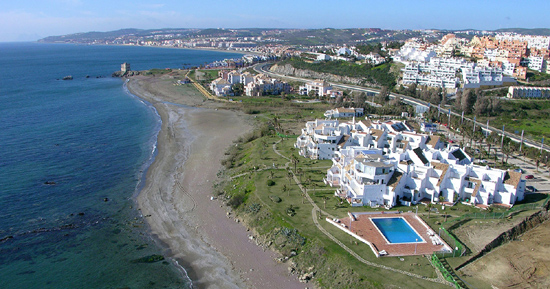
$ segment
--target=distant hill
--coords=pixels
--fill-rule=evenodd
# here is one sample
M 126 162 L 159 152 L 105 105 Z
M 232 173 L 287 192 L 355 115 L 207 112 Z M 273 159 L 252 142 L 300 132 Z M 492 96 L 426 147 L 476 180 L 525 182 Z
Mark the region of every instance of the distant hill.
M 535 28 L 531 29 L 525 28 L 506 28 L 504 29 L 499 29 L 494 31 L 497 32 L 511 32 L 526 35 L 535 35 L 550 36 L 550 29 L 548 28 Z
M 198 29 L 151 29 L 147 30 L 139 29 L 128 28 L 114 31 L 102 32 L 95 32 L 97 31 L 89 32 L 79 33 L 57 36 L 50 36 L 39 40 L 39 42 L 61 42 L 68 43 L 66 42 L 82 43 L 87 42 L 98 41 L 113 40 L 120 37 L 127 36 L 144 37 L 157 35 L 170 33 L 173 34 L 178 34 L 187 35 L 193 32 L 198 31 Z

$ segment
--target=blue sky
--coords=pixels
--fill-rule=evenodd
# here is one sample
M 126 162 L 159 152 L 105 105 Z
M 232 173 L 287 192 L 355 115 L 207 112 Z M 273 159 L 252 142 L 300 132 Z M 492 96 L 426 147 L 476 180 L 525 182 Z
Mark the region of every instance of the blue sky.
M 48 36 L 93 31 L 106 31 L 128 28 L 152 29 L 160 28 L 367 28 L 406 29 L 492 29 L 516 27 L 527 28 L 550 28 L 550 0 L 526 0 L 522 1 L 464 0 L 455 1 L 445 0 L 344 0 L 318 1 L 304 0 L 277 0 L 273 1 L 249 0 L 216 1 L 208 0 L 78 0 L 0 0 L 0 41 L 22 41 L 35 40 Z

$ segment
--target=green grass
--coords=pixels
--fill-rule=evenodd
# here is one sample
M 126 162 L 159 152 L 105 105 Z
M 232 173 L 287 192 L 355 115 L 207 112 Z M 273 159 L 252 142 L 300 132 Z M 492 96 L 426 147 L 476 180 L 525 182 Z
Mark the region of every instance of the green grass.
M 488 118 L 490 121 L 490 125 L 498 128 L 505 124 L 505 130 L 509 132 L 521 134 L 521 130 L 525 130 L 525 135 L 531 139 L 540 141 L 542 135 L 546 138 L 550 137 L 550 118 L 546 117 L 550 114 L 550 101 L 546 100 L 529 100 L 519 99 L 517 100 L 507 100 L 502 102 L 502 109 L 499 115 L 494 117 L 478 117 L 478 121 L 485 122 Z
M 227 196 L 243 196 L 243 201 L 234 212 L 256 232 L 273 242 L 272 247 L 288 256 L 293 250 L 299 254 L 294 258 L 302 270 L 314 265 L 316 273 L 315 279 L 323 286 L 329 288 L 355 288 L 359 286 L 366 288 L 382 288 L 388 284 L 388 278 L 392 279 L 390 283 L 401 287 L 432 288 L 443 287 L 439 284 L 419 279 L 411 280 L 409 276 L 365 265 L 353 257 L 317 229 L 311 217 L 312 205 L 304 199 L 299 188 L 294 181 L 287 178 L 287 171 L 283 167 L 287 161 L 274 153 L 271 146 L 281 138 L 273 136 L 267 136 L 238 145 L 236 166 L 226 172 L 231 175 L 247 172 L 247 174 L 227 182 L 224 187 Z M 428 260 L 422 256 L 408 257 L 403 261 L 397 258 L 376 258 L 368 245 L 351 243 L 349 236 L 325 221 L 323 216 L 320 224 L 362 257 L 369 261 L 411 272 L 430 278 L 435 277 L 435 269 L 429 265 Z M 326 207 L 338 205 L 340 201 L 332 197 L 334 190 L 329 190 L 321 181 L 332 162 L 328 160 L 311 160 L 300 157 L 297 167 L 303 173 L 297 176 L 302 179 L 303 184 L 311 188 L 310 195 L 322 209 L 324 196 L 330 197 Z M 285 241 L 278 232 L 283 228 L 294 229 L 307 241 L 302 245 Z M 297 151 L 293 146 L 295 139 L 285 139 L 276 146 L 284 156 L 297 155 Z M 283 124 L 292 126 L 296 116 L 290 113 L 287 118 L 280 116 Z M 336 214 L 344 215 L 347 209 L 343 207 L 334 210 Z M 287 214 L 287 209 L 292 206 L 296 215 L 291 216 Z M 269 196 L 278 196 L 281 202 L 273 202 Z M 272 180 L 274 185 L 268 185 L 268 180 Z

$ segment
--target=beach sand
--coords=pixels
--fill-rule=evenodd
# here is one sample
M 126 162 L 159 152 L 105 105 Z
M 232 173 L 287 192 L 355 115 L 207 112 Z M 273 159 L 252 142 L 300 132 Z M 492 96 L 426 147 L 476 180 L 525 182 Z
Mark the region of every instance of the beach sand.
M 216 180 L 218 172 L 221 168 L 220 160 L 224 158 L 224 152 L 233 141 L 253 128 L 245 115 L 239 112 L 221 109 L 221 104 L 209 101 L 198 95 L 182 95 L 176 92 L 172 83 L 163 77 L 149 77 L 137 76 L 128 81 L 128 89 L 134 94 L 150 102 L 154 105 L 162 119 L 162 126 L 157 142 L 158 153 L 147 173 L 145 186 L 137 198 L 140 210 L 150 226 L 151 233 L 167 248 L 165 255 L 178 261 L 188 272 L 196 288 L 304 288 L 308 285 L 299 282 L 296 277 L 288 274 L 287 265 L 275 262 L 277 254 L 269 250 L 265 251 L 249 239 L 249 233 L 244 226 L 226 215 L 228 209 L 218 201 L 211 201 L 212 185 Z

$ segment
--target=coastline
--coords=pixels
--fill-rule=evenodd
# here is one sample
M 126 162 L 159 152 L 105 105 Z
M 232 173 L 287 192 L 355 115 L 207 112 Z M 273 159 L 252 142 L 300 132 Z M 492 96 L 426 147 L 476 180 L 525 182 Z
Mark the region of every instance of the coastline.
M 249 234 L 244 226 L 228 217 L 226 207 L 218 201 L 211 201 L 212 185 L 216 180 L 226 148 L 237 138 L 253 128 L 242 113 L 218 108 L 221 104 L 206 100 L 200 95 L 178 95 L 164 77 L 147 77 L 139 76 L 131 78 L 127 85 L 131 93 L 151 103 L 156 109 L 162 120 L 162 126 L 157 138 L 157 154 L 146 175 L 145 184 L 137 197 L 137 202 L 142 214 L 148 222 L 152 235 L 168 248 L 165 254 L 184 266 L 197 288 L 304 288 L 305 284 L 299 282 L 295 276 L 289 276 L 286 266 L 275 261 L 276 253 L 269 250 L 265 251 L 249 239 Z

